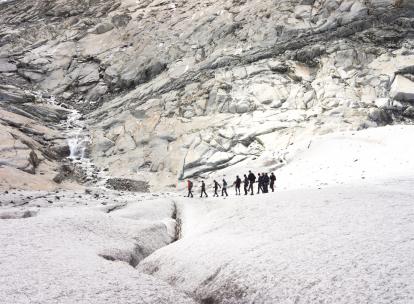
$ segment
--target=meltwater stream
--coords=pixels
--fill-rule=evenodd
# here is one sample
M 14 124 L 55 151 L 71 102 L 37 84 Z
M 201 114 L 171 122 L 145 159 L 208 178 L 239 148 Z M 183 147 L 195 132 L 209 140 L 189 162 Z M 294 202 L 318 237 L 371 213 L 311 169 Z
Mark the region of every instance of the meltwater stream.
M 69 157 L 72 161 L 79 160 L 84 160 L 87 147 L 90 143 L 90 138 L 87 131 L 81 114 L 76 110 L 72 110 L 67 119 L 65 123 L 66 127 L 67 142 L 69 147 L 70 153 Z
M 88 155 L 88 150 L 91 144 L 91 140 L 85 119 L 81 113 L 75 109 L 71 109 L 67 119 L 64 124 L 66 130 L 65 133 L 70 153 L 68 157 L 70 161 L 76 168 L 81 170 L 85 176 L 84 180 L 86 184 L 104 188 L 108 178 L 104 171 L 98 169 Z
M 66 139 L 70 152 L 67 158 L 73 165 L 77 171 L 82 173 L 84 183 L 89 186 L 93 186 L 101 188 L 105 188 L 105 185 L 109 177 L 107 175 L 104 171 L 97 168 L 88 154 L 88 150 L 91 144 L 91 137 L 90 137 L 86 122 L 82 114 L 77 109 L 67 109 L 56 103 L 55 98 L 52 96 L 46 99 L 42 97 L 42 93 L 38 92 L 39 99 L 61 109 L 69 112 L 67 119 L 60 124 L 62 130 Z

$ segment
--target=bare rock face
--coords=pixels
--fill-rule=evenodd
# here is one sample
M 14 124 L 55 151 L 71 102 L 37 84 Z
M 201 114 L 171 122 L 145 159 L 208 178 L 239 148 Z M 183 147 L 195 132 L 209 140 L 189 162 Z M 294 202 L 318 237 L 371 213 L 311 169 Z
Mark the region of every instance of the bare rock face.
M 414 81 L 411 81 L 411 80 L 400 75 L 397 75 L 391 87 L 390 95 L 395 99 L 401 101 L 414 102 Z
M 339 0 L 239 1 L 233 0 L 211 1 L 129 1 L 125 0 L 73 1 L 20 0 L 0 4 L 0 77 L 28 87 L 45 91 L 88 114 L 88 123 L 92 138 L 92 159 L 102 167 L 108 167 L 111 175 L 148 181 L 154 186 L 174 185 L 178 179 L 205 175 L 245 160 L 260 157 L 264 152 L 283 149 L 291 142 L 300 138 L 341 130 L 355 130 L 404 120 L 409 122 L 412 118 L 414 67 L 413 37 L 414 8 L 411 0 Z M 9 98 L 22 98 L 8 89 Z
M 36 103 L 37 97 L 18 87 L 9 85 L 5 86 L 0 86 L 0 189 L 7 189 L 11 188 L 24 189 L 34 189 L 47 190 L 54 189 L 54 184 L 51 180 L 60 160 L 68 155 L 67 146 L 64 139 L 59 131 L 53 126 L 58 122 L 65 119 L 66 113 L 60 109 L 56 108 L 51 105 Z

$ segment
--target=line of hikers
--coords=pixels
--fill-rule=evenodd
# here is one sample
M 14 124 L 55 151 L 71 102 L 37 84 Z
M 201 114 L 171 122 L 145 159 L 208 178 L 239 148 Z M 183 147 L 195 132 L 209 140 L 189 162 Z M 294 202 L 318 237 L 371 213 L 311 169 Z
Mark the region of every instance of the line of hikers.
M 247 176 L 245 173 L 243 181 L 237 174 L 235 182 L 233 184 L 235 187 L 236 195 L 241 195 L 241 185 L 243 182 L 244 193 L 246 196 L 250 192 L 251 195 L 254 195 L 254 191 L 253 186 L 257 179 L 258 187 L 257 188 L 257 194 L 262 193 L 269 193 L 269 186 L 273 193 L 274 191 L 276 177 L 273 172 L 269 175 L 266 173 L 259 173 L 257 178 L 250 170 Z M 221 186 L 215 179 L 213 185 L 214 193 L 213 197 L 217 197 L 219 196 L 218 192 L 221 187 L 221 196 L 228 196 L 227 189 L 228 185 L 226 180 L 223 178 Z M 187 180 L 187 185 L 188 193 L 187 197 L 193 197 L 193 183 L 191 180 Z M 200 197 L 204 197 L 202 196 L 208 197 L 206 190 L 206 185 L 204 181 L 201 181 L 201 193 Z

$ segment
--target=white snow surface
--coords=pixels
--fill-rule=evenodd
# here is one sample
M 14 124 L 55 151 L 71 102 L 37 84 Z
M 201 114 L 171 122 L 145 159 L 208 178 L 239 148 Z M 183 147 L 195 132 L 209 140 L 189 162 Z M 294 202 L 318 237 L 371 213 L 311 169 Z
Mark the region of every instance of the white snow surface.
M 414 180 L 407 180 L 393 180 L 383 186 L 367 185 L 359 187 L 335 187 L 319 190 L 298 190 L 258 196 L 253 202 L 251 197 L 232 198 L 218 203 L 211 198 L 202 202 L 184 202 L 183 222 L 190 221 L 191 226 L 184 225 L 183 239 L 154 253 L 137 267 L 208 303 L 414 303 Z
M 182 222 L 182 239 L 177 242 L 154 253 L 139 265 L 138 269 L 153 275 L 190 294 L 203 303 L 410 303 L 414 303 L 414 143 L 411 139 L 414 133 L 413 126 L 393 126 L 350 133 L 332 134 L 308 141 L 291 146 L 286 158 L 288 165 L 277 171 L 277 188 L 291 190 L 279 190 L 274 193 L 251 196 L 231 197 L 225 200 L 210 198 L 202 200 L 180 199 L 178 203 Z M 225 176 L 241 174 L 234 169 Z
M 285 166 L 277 171 L 277 188 L 275 193 L 236 197 L 229 188 L 230 198 L 199 199 L 196 192 L 193 200 L 174 194 L 132 194 L 105 192 L 81 193 L 12 192 L 0 195 L 0 303 L 256 303 L 376 303 L 403 304 L 414 303 L 414 155 L 413 126 L 391 126 L 351 133 L 332 134 L 290 145 L 286 151 L 274 151 L 251 163 L 254 172 L 265 171 L 264 166 L 273 155 L 283 154 Z M 244 173 L 245 166 L 220 172 L 228 177 Z M 180 229 L 181 239 L 171 244 Z M 182 226 L 176 226 L 176 216 Z
M 157 202 L 154 206 L 154 210 L 158 210 L 159 217 L 142 215 L 138 220 L 124 218 L 115 211 L 109 214 L 93 205 L 85 206 L 43 208 L 31 217 L 10 219 L 10 208 L 1 213 L 5 219 L 0 219 L 0 303 L 8 304 L 21 303 L 65 303 L 69 304 L 80 303 L 195 303 L 190 299 L 158 279 L 140 272 L 133 268 L 140 260 L 158 248 L 168 245 L 172 240 L 163 221 L 170 217 L 174 207 L 170 200 L 164 199 L 164 204 Z M 141 205 L 153 202 L 149 196 L 146 202 L 129 202 L 128 208 L 134 213 L 134 208 L 140 209 Z M 18 216 L 22 214 L 19 210 L 13 213 Z
M 282 190 L 299 189 L 307 188 L 312 189 L 328 186 L 333 186 L 351 184 L 359 184 L 363 179 L 372 183 L 381 183 L 385 179 L 409 176 L 413 176 L 414 168 L 414 144 L 412 140 L 414 133 L 414 126 L 397 125 L 384 127 L 368 129 L 361 131 L 334 133 L 318 137 L 313 137 L 288 145 L 288 149 L 266 151 L 263 156 L 246 164 L 244 163 L 219 172 L 219 177 L 223 176 L 232 182 L 236 174 L 242 176 L 248 167 L 255 173 L 269 171 L 269 167 L 279 167 L 275 159 L 282 159 L 285 165 L 276 171 L 278 189 Z M 271 145 L 271 139 L 267 139 L 265 145 Z

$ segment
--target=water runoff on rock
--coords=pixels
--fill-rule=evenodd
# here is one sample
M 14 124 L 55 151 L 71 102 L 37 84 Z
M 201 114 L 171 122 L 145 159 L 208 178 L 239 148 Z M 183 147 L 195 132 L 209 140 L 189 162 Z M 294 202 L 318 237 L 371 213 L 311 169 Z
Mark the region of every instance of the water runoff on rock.
M 66 123 L 65 121 L 66 126 L 67 136 L 67 140 L 70 152 L 69 159 L 73 161 L 85 161 L 86 149 L 90 142 L 90 139 L 86 130 L 82 116 L 77 110 L 72 110 L 68 116 Z
M 91 140 L 84 116 L 76 109 L 66 107 L 64 108 L 60 105 L 56 103 L 55 98 L 52 96 L 45 100 L 46 102 L 69 112 L 67 119 L 59 125 L 63 131 L 66 138 L 70 153 L 69 154 L 68 159 L 73 165 L 76 171 L 81 173 L 83 181 L 88 185 L 104 188 L 109 177 L 108 177 L 103 170 L 98 169 L 91 159 L 89 158 L 88 149 L 91 143 Z
M 88 149 L 91 143 L 89 132 L 82 114 L 78 111 L 72 108 L 65 123 L 67 141 L 70 152 L 68 158 L 76 168 L 80 170 L 85 176 L 84 179 L 86 184 L 93 185 L 100 187 L 104 187 L 108 178 L 104 171 L 98 169 L 88 155 Z

